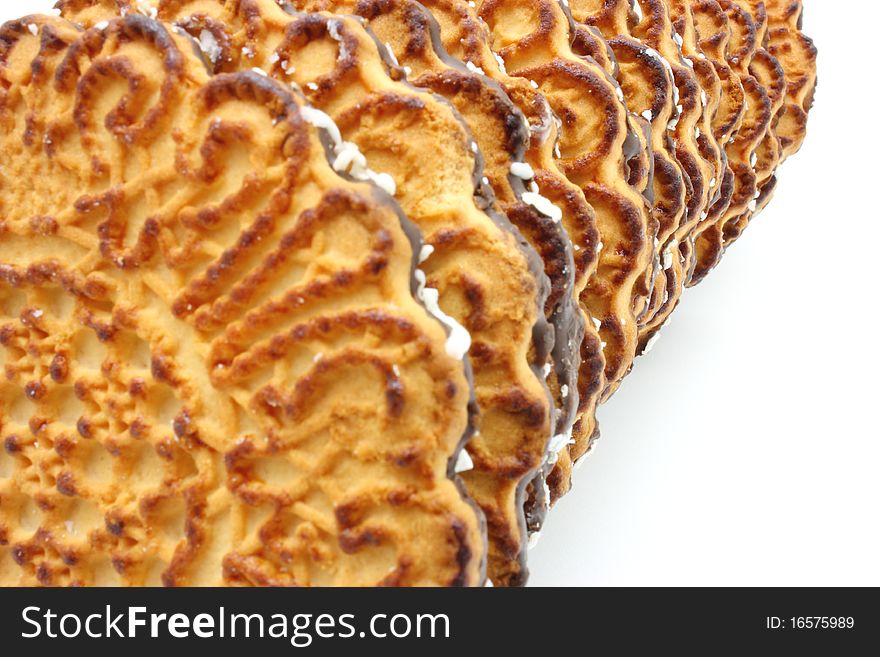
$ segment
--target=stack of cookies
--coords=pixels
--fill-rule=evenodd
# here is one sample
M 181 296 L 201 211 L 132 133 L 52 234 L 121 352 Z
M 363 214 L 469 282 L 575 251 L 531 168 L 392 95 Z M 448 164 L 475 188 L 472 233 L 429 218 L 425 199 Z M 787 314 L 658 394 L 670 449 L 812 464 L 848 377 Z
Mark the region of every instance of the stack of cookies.
M 800 0 L 61 0 L 56 16 L 28 16 L 0 28 L 0 432 L 0 585 L 521 585 L 527 580 L 526 556 L 553 505 L 570 487 L 572 472 L 598 437 L 596 409 L 616 391 L 638 355 L 650 350 L 685 289 L 703 280 L 774 193 L 779 165 L 802 146 L 816 83 L 816 49 L 802 32 Z

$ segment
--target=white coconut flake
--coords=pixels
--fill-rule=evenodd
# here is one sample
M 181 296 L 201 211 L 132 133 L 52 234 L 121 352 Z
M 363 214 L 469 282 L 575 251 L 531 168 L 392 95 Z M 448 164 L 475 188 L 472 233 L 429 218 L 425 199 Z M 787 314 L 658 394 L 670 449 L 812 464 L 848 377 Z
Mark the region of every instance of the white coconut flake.
M 343 141 L 340 131 L 329 115 L 315 108 L 307 106 L 300 109 L 304 120 L 316 127 L 327 131 L 334 145 L 335 158 L 333 164 L 334 169 L 338 172 L 344 172 L 361 181 L 371 181 L 391 196 L 396 194 L 396 184 L 393 178 L 387 173 L 377 173 L 367 168 L 365 159 L 355 144 Z
M 222 55 L 222 50 L 213 33 L 209 30 L 206 29 L 201 31 L 199 38 L 199 42 L 200 48 L 204 55 L 214 64 L 216 64 Z
M 654 59 L 660 61 L 664 61 L 660 54 L 652 47 L 648 47 L 644 50 L 645 54 Z
M 758 158 L 757 154 L 753 152 L 750 158 L 750 164 L 753 168 L 757 165 Z
M 105 20 L 104 20 L 95 24 L 95 29 L 102 31 L 107 29 L 109 26 L 109 22 Z
M 392 62 L 395 66 L 400 67 L 399 62 L 389 42 L 385 42 L 385 47 L 390 58 Z
M 654 347 L 660 339 L 662 334 L 657 333 L 652 336 L 646 344 L 644 349 L 641 355 L 646 355 L 652 351 Z
M 528 547 L 530 550 L 536 547 L 540 540 L 541 536 L 541 532 L 535 532 L 529 536 L 528 543 Z
M 531 180 L 535 176 L 533 168 L 527 162 L 513 162 L 510 167 L 510 174 L 523 180 Z
M 673 40 L 678 46 L 680 49 L 683 45 L 683 39 L 681 35 L 674 30 L 672 36 Z
M 435 246 L 428 244 L 424 244 L 421 248 L 419 256 L 419 264 L 422 264 L 428 260 L 435 250 Z
M 557 223 L 561 221 L 562 217 L 562 210 L 545 197 L 538 193 L 529 191 L 531 192 L 526 192 L 521 195 L 521 200 L 552 220 Z
M 27 28 L 32 35 L 37 36 L 39 31 L 37 25 L 33 23 L 28 23 Z
M 268 74 L 262 69 L 258 67 L 253 67 L 251 70 L 259 75 L 263 76 L 264 77 L 268 77 Z
M 592 318 L 592 321 L 597 331 L 600 331 L 602 327 L 602 323 L 599 319 L 595 318 Z
M 492 52 L 497 62 L 502 73 L 507 74 L 506 65 L 504 60 L 499 54 Z
M 459 453 L 454 468 L 454 472 L 457 474 L 472 470 L 474 466 L 473 460 L 466 449 L 462 449 Z
M 336 171 L 349 173 L 355 169 L 362 169 L 366 168 L 366 159 L 355 144 L 348 142 L 344 142 L 337 150 L 337 155 L 332 166 Z
M 465 64 L 468 70 L 472 72 L 477 74 L 484 75 L 484 72 L 482 68 L 475 65 L 469 61 L 465 61 Z
M 242 55 L 248 58 L 252 59 L 256 56 L 254 52 L 250 47 L 246 46 L 242 48 Z
M 439 304 L 439 294 L 438 290 L 426 287 L 426 274 L 421 270 L 416 270 L 415 276 L 418 283 L 417 296 L 423 303 L 428 311 L 449 329 L 449 334 L 446 344 L 446 351 L 449 356 L 458 360 L 462 360 L 470 349 L 471 343 L 470 333 L 459 323 L 441 310 Z
M 639 23 L 641 23 L 644 18 L 642 10 L 638 0 L 632 4 L 632 8 L 636 16 Z
M 569 394 L 569 386 L 564 384 L 560 387 L 560 393 L 562 397 L 563 398 L 567 398 Z
M 648 109 L 641 113 L 641 116 L 650 122 L 653 120 L 653 114 L 652 110 Z
M 156 7 L 151 6 L 143 0 L 138 0 L 137 5 L 137 11 L 142 14 L 146 15 L 154 19 L 158 17 L 158 11 Z
M 624 93 L 621 87 L 620 86 L 616 86 L 615 91 L 617 96 L 621 103 L 625 103 L 625 98 Z
M 548 446 L 548 451 L 550 454 L 557 455 L 567 446 L 574 443 L 570 432 L 562 434 L 559 434 L 552 437 Z
M 371 171 L 367 171 L 371 181 L 384 191 L 391 196 L 395 196 L 397 191 L 396 182 L 390 174 L 386 173 L 375 173 Z
M 317 128 L 326 130 L 329 134 L 332 140 L 337 144 L 342 144 L 342 139 L 340 131 L 331 117 L 322 111 L 310 106 L 305 106 L 299 109 L 304 120 Z

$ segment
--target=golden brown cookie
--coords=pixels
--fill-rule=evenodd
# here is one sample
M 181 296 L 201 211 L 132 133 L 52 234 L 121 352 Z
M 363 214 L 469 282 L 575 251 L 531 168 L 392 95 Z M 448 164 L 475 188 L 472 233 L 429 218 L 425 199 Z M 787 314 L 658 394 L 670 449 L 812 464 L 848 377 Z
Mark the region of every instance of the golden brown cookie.
M 702 214 L 717 195 L 719 189 L 710 189 L 720 159 L 719 148 L 712 137 L 702 138 L 702 129 L 709 125 L 694 62 L 682 54 L 682 38 L 675 32 L 665 2 L 661 0 L 641 0 L 633 3 L 627 2 L 606 3 L 602 6 L 588 0 L 577 0 L 571 4 L 573 16 L 578 20 L 596 24 L 605 33 L 632 45 L 633 37 L 658 56 L 660 61 L 670 74 L 673 86 L 668 87 L 674 107 L 670 118 L 664 127 L 651 109 L 655 158 L 666 162 L 673 161 L 681 170 L 685 194 L 685 206 L 676 229 L 662 242 L 658 260 L 663 270 L 655 288 L 655 312 L 644 324 L 640 338 L 640 348 L 645 350 L 677 304 L 692 270 L 694 253 L 693 234 Z M 666 89 L 660 84 L 655 87 L 655 97 L 662 95 Z M 655 191 L 664 181 L 655 176 Z M 630 109 L 639 109 L 633 102 L 629 102 Z M 670 177 L 666 176 L 666 188 L 668 193 Z M 670 207 L 668 200 L 663 206 Z
M 683 288 L 684 268 L 680 256 L 670 252 L 678 246 L 672 243 L 682 224 L 686 222 L 687 196 L 690 191 L 690 182 L 672 151 L 668 128 L 677 122 L 681 113 L 678 93 L 671 65 L 661 53 L 634 37 L 629 27 L 643 14 L 634 12 L 630 0 L 572 0 L 567 3 L 575 21 L 596 27 L 608 43 L 617 62 L 618 78 L 629 110 L 642 116 L 649 122 L 653 172 L 653 182 L 651 190 L 652 214 L 659 226 L 655 244 L 655 271 L 651 302 L 647 312 L 640 320 L 640 338 L 646 342 L 675 305 Z
M 767 42 L 769 51 L 780 63 L 785 74 L 787 84 L 786 91 L 785 107 L 777 128 L 783 151 L 783 160 L 800 150 L 806 135 L 808 115 L 813 104 L 817 82 L 817 50 L 812 40 L 801 32 L 803 8 L 801 0 L 765 0 L 768 18 Z
M 746 93 L 747 115 L 735 138 L 735 144 L 729 147 L 729 157 L 736 163 L 739 194 L 735 191 L 730 216 L 725 222 L 723 231 L 725 248 L 740 237 L 752 216 L 768 203 L 775 186 L 774 172 L 780 161 L 781 143 L 774 129 L 778 122 L 785 94 L 784 73 L 778 61 L 762 46 L 766 31 L 766 14 L 762 1 L 751 7 L 747 3 L 724 0 L 721 4 L 730 19 L 731 31 L 731 43 L 728 61 L 737 70 Z M 746 204 L 745 210 L 741 207 L 743 200 Z
M 0 191 L 0 353 L 6 373 L 0 388 L 3 475 L 0 479 L 0 581 L 5 584 L 332 585 L 478 585 L 483 581 L 484 535 L 479 512 L 461 496 L 453 475 L 468 422 L 469 391 L 459 326 L 448 336 L 413 293 L 438 315 L 435 292 L 415 284 L 420 244 L 388 194 L 358 180 L 372 177 L 329 120 L 290 89 L 254 71 L 210 76 L 193 41 L 146 17 L 132 13 L 80 33 L 62 19 L 33 17 L 6 24 L 0 31 L 0 120 L 5 174 Z
M 710 187 L 720 186 L 720 197 L 708 210 L 706 217 L 702 219 L 695 232 L 695 265 L 689 284 L 696 285 L 719 263 L 724 248 L 723 229 L 725 220 L 731 216 L 730 208 L 735 190 L 735 174 L 727 150 L 728 144 L 742 125 L 746 108 L 746 94 L 739 76 L 729 64 L 727 58 L 731 34 L 731 29 L 728 16 L 716 0 L 688 0 L 690 7 L 686 10 L 670 0 L 670 7 L 674 23 L 686 45 L 689 29 L 682 23 L 693 19 L 693 37 L 696 42 L 695 51 L 707 58 L 717 77 L 718 85 L 703 86 L 708 97 L 710 93 L 717 95 L 708 99 L 713 106 L 717 98 L 717 106 L 712 123 L 713 135 L 716 141 L 725 151 L 725 167 L 722 177 L 714 180 Z
M 711 260 L 717 256 L 716 247 L 707 248 L 707 241 L 703 233 L 709 228 L 709 235 L 715 234 L 711 229 L 718 218 L 724 214 L 729 206 L 733 187 L 723 184 L 728 177 L 727 156 L 722 144 L 716 139 L 716 131 L 719 126 L 719 117 L 724 99 L 724 83 L 715 66 L 702 50 L 690 0 L 664 0 L 670 15 L 674 29 L 680 40 L 683 55 L 692 66 L 700 87 L 701 102 L 704 107 L 702 123 L 696 133 L 701 152 L 713 165 L 713 174 L 709 181 L 710 202 L 699 215 L 697 225 L 693 231 L 694 245 L 691 271 L 686 284 L 692 285 L 699 281 L 694 280 L 695 272 L 711 269 Z M 720 232 L 718 232 L 717 249 L 721 249 Z
M 355 19 L 332 19 L 327 15 L 303 15 L 281 7 L 272 0 L 206 1 L 158 2 L 158 16 L 199 33 L 208 17 L 226 30 L 234 66 L 260 68 L 273 78 L 300 85 L 309 99 L 335 119 L 345 140 L 358 145 L 372 167 L 397 181 L 396 197 L 410 218 L 420 226 L 434 252 L 423 265 L 431 285 L 440 289 L 440 306 L 464 325 L 473 337 L 472 357 L 476 394 L 480 409 L 475 435 L 468 448 L 474 467 L 461 475 L 486 513 L 491 541 L 492 576 L 501 579 L 510 571 L 512 581 L 524 576 L 525 530 L 521 499 L 527 484 L 543 463 L 550 438 L 552 402 L 543 380 L 552 338 L 540 313 L 546 298 L 541 262 L 533 250 L 517 243 L 517 233 L 504 217 L 492 211 L 490 191 L 482 181 L 480 153 L 453 109 L 439 98 L 392 79 L 380 47 Z
M 750 13 L 731 0 L 717 0 L 728 19 L 729 33 L 726 58 L 727 63 L 738 78 L 743 90 L 743 106 L 742 121 L 725 146 L 728 158 L 728 164 L 733 173 L 733 187 L 730 205 L 719 221 L 724 248 L 737 239 L 757 208 L 757 201 L 760 195 L 756 170 L 757 160 L 757 150 L 768 134 L 773 114 L 772 102 L 767 91 L 750 72 L 750 66 L 758 47 L 755 23 Z
M 561 121 L 559 150 L 556 159 L 569 179 L 581 188 L 595 212 L 603 245 L 596 274 L 590 281 L 587 296 L 591 315 L 601 323 L 600 334 L 605 343 L 607 395 L 613 392 L 632 365 L 638 341 L 638 319 L 647 305 L 651 289 L 646 285 L 654 268 L 654 243 L 657 222 L 650 217 L 644 197 L 629 182 L 628 163 L 638 153 L 639 141 L 630 131 L 628 113 L 620 87 L 595 60 L 578 56 L 572 50 L 569 18 L 560 5 L 552 0 L 485 1 L 478 4 L 479 15 L 487 22 L 492 38 L 492 49 L 504 60 L 508 73 L 534 82 Z
M 354 1 L 346 0 L 298 0 L 295 4 L 303 8 L 327 8 L 342 13 L 355 13 L 365 18 L 379 41 L 385 44 L 411 84 L 430 90 L 448 100 L 460 113 L 485 161 L 484 173 L 500 207 L 543 258 L 545 271 L 551 282 L 551 292 L 544 310 L 557 335 L 554 351 L 554 367 L 549 373 L 548 382 L 554 393 L 558 414 L 547 460 L 552 460 L 570 441 L 578 407 L 578 373 L 586 321 L 578 306 L 574 291 L 575 266 L 572 243 L 563 224 L 564 212 L 554 202 L 554 190 L 558 189 L 557 181 L 545 174 L 542 181 L 536 180 L 536 172 L 525 157 L 531 131 L 524 115 L 513 103 L 503 88 L 488 76 L 479 64 L 453 59 L 440 42 L 440 26 L 424 6 L 413 0 Z M 528 488 L 525 504 L 527 523 L 532 531 L 542 524 L 544 511 L 549 500 L 545 492 L 546 473 L 543 467 Z M 490 577 L 498 584 L 516 583 L 525 577 L 501 560 L 490 558 Z M 597 354 L 601 354 L 600 341 L 594 340 L 589 343 L 587 375 L 593 376 Z M 595 249 L 597 231 L 592 223 L 571 226 L 576 230 L 587 231 Z M 550 189 L 550 196 L 545 196 L 542 184 Z M 590 217 L 578 217 L 583 221 L 592 221 Z
M 571 444 L 566 446 L 565 434 L 553 445 L 559 451 L 550 455 L 552 469 L 546 477 L 551 499 L 556 500 L 570 488 L 572 463 L 584 455 L 599 434 L 595 415 L 597 403 L 604 386 L 604 356 L 598 329 L 589 312 L 587 287 L 598 263 L 599 236 L 594 213 L 579 187 L 572 183 L 559 168 L 554 155 L 558 142 L 558 121 L 547 101 L 526 79 L 508 75 L 502 62 L 491 50 L 491 36 L 485 23 L 477 16 L 475 8 L 465 0 L 423 0 L 422 4 L 430 10 L 437 24 L 442 48 L 451 56 L 473 67 L 498 83 L 525 116 L 529 127 L 528 148 L 524 156 L 540 192 L 561 210 L 561 223 L 572 244 L 575 260 L 573 274 L 572 294 L 585 318 L 585 336 L 581 346 L 581 362 L 576 384 L 579 391 L 575 422 L 571 434 Z M 541 512 L 544 503 L 551 500 L 540 500 L 533 494 L 527 512 L 530 531 L 540 531 L 543 521 Z M 564 341 L 558 341 L 557 348 L 566 346 Z M 532 490 L 539 493 L 537 485 Z
M 749 66 L 749 71 L 767 92 L 771 105 L 771 119 L 769 128 L 764 139 L 755 151 L 755 161 L 754 168 L 760 193 L 753 214 L 760 212 L 770 202 L 776 187 L 776 171 L 782 159 L 782 144 L 777 132 L 778 126 L 784 110 L 786 85 L 785 74 L 780 62 L 769 51 L 767 37 L 768 23 L 764 0 L 741 0 L 737 3 L 752 16 L 755 26 L 757 47 Z

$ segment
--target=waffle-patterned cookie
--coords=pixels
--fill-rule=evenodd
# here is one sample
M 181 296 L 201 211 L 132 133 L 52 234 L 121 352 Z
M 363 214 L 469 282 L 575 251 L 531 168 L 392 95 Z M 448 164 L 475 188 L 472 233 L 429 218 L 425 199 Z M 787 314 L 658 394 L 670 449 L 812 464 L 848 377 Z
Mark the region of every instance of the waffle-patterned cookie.
M 4 442 L 0 473 L 0 584 L 335 585 L 480 585 L 486 548 L 480 513 L 462 497 L 453 475 L 468 422 L 470 391 L 463 361 L 462 330 L 449 320 L 451 334 L 416 301 L 414 290 L 437 315 L 436 292 L 415 284 L 420 244 L 388 194 L 357 180 L 374 176 L 342 142 L 334 125 L 289 88 L 253 71 L 210 77 L 193 42 L 146 17 L 134 14 L 79 32 L 62 19 L 29 17 L 0 29 L 0 119 L 4 175 L 0 190 L 0 352 L 5 375 L 0 386 L 0 430 Z
M 492 36 L 492 48 L 504 61 L 510 74 L 532 81 L 547 99 L 561 122 L 558 162 L 570 180 L 579 186 L 594 209 L 603 245 L 596 274 L 589 283 L 587 297 L 591 315 L 601 323 L 600 334 L 606 345 L 606 395 L 612 394 L 631 367 L 638 341 L 638 319 L 646 307 L 651 288 L 647 285 L 654 270 L 654 243 L 657 223 L 649 214 L 645 199 L 629 182 L 628 164 L 637 154 L 639 142 L 630 131 L 627 110 L 620 87 L 595 60 L 578 56 L 571 49 L 570 18 L 555 0 L 486 0 L 478 5 L 479 15 L 486 21 Z
M 159 2 L 158 16 L 199 33 L 208 17 L 224 29 L 232 48 L 233 65 L 259 67 L 272 78 L 299 84 L 311 101 L 335 119 L 345 140 L 357 144 L 373 168 L 390 174 L 397 182 L 397 198 L 410 218 L 422 228 L 433 253 L 423 265 L 431 285 L 440 289 L 440 306 L 467 327 L 473 338 L 472 358 L 477 402 L 480 407 L 475 436 L 467 448 L 474 468 L 462 473 L 469 491 L 487 514 L 493 579 L 502 576 L 506 568 L 525 577 L 525 527 L 521 499 L 523 490 L 544 461 L 551 434 L 552 401 L 543 381 L 552 335 L 539 313 L 546 298 L 541 262 L 533 250 L 517 243 L 517 233 L 503 216 L 491 211 L 491 191 L 482 182 L 480 154 L 453 109 L 439 98 L 392 79 L 377 43 L 356 19 L 296 13 L 292 8 L 283 9 L 272 0 L 245 0 L 228 3 L 214 0 L 198 2 Z

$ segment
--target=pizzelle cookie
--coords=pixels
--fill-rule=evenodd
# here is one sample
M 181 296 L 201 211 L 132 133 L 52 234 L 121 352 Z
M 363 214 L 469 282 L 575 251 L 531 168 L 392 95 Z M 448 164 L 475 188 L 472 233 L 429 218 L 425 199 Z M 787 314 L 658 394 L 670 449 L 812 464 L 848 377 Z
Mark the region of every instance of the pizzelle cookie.
M 468 447 L 470 458 L 460 464 L 468 490 L 486 512 L 490 538 L 490 571 L 493 579 L 524 579 L 526 536 L 522 505 L 525 488 L 543 463 L 551 433 L 552 401 L 542 379 L 553 337 L 539 313 L 546 297 L 541 261 L 533 250 L 517 243 L 515 229 L 489 207 L 491 196 L 484 197 L 479 152 L 453 109 L 439 98 L 392 79 L 377 43 L 356 19 L 299 14 L 272 1 L 251 0 L 229 3 L 214 0 L 198 2 L 158 2 L 158 15 L 200 35 L 207 17 L 225 29 L 237 67 L 256 67 L 279 81 L 298 84 L 312 101 L 335 119 L 345 140 L 358 145 L 372 167 L 397 181 L 396 197 L 410 218 L 424 231 L 427 243 L 435 249 L 423 266 L 431 284 L 440 290 L 440 306 L 471 331 L 476 397 L 480 407 L 475 435 Z
M 26 584 L 479 585 L 484 579 L 484 531 L 479 511 L 463 497 L 452 475 L 468 420 L 470 390 L 463 363 L 462 329 L 446 318 L 451 334 L 416 301 L 415 290 L 440 319 L 435 292 L 415 285 L 420 244 L 390 197 L 362 180 L 375 176 L 341 140 L 333 124 L 287 87 L 252 71 L 210 77 L 191 40 L 144 16 L 132 14 L 81 32 L 62 19 L 33 17 L 6 24 L 0 32 L 0 118 L 4 175 L 0 192 L 0 352 L 6 376 L 0 384 L 0 428 L 4 444 L 0 485 L 0 582 Z
M 581 188 L 595 213 L 603 245 L 596 273 L 588 285 L 587 298 L 591 315 L 601 323 L 600 334 L 606 345 L 606 396 L 614 392 L 632 365 L 638 343 L 638 319 L 647 304 L 651 289 L 645 284 L 654 270 L 654 240 L 657 222 L 651 218 L 643 195 L 628 182 L 628 162 L 635 156 L 638 142 L 629 129 L 628 112 L 619 86 L 595 60 L 578 56 L 572 50 L 569 18 L 555 0 L 487 0 L 477 5 L 479 14 L 487 24 L 492 38 L 492 49 L 504 60 L 508 73 L 534 82 L 561 121 L 560 138 L 557 162 L 570 180 Z

